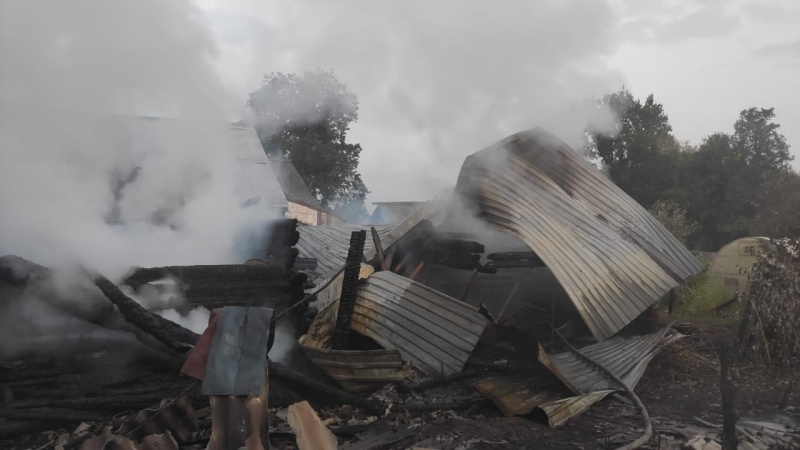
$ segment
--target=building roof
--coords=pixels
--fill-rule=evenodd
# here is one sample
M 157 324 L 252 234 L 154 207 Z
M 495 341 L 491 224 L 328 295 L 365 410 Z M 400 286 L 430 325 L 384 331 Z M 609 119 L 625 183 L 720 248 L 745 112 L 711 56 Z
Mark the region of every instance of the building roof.
M 308 186 L 290 160 L 282 158 L 271 158 L 270 162 L 275 175 L 287 200 L 287 201 L 305 206 L 311 208 L 319 210 L 323 209 L 314 195 L 313 195 Z
M 219 157 L 230 164 L 230 174 L 232 194 L 239 204 L 260 208 L 286 208 L 287 203 L 253 127 L 243 126 L 222 122 L 162 118 L 76 111 L 0 100 L 0 136 L 32 150 L 46 146 L 61 148 L 68 152 L 73 148 L 99 149 L 128 157 L 131 161 L 143 161 L 152 157 L 152 164 L 216 164 L 208 161 L 207 157 Z M 228 170 L 228 166 L 218 166 L 222 170 Z M 176 170 L 175 166 L 164 170 Z
M 600 340 L 612 336 L 684 279 L 700 271 L 702 265 L 653 216 L 556 137 L 540 129 L 532 129 L 511 136 L 466 158 L 455 190 L 476 206 L 482 217 L 496 227 L 518 237 L 534 251 L 553 273 L 567 293 L 591 332 Z
M 408 202 L 373 202 L 377 207 L 373 212 L 371 218 L 371 222 L 376 225 L 393 224 L 397 224 L 421 209 L 427 202 L 417 202 L 412 201 Z

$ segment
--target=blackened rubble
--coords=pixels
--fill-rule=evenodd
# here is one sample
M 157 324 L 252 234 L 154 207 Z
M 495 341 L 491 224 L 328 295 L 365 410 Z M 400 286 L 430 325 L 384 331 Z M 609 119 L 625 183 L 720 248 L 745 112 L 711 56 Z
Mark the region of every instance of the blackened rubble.
M 666 422 L 651 381 L 638 412 L 622 394 L 646 384 L 648 362 L 665 364 L 657 355 L 693 339 L 691 330 L 663 326 L 651 307 L 662 291 L 694 269 L 684 252 L 619 192 L 600 182 L 614 196 L 598 198 L 581 191 L 581 168 L 567 163 L 573 175 L 547 165 L 553 176 L 570 185 L 569 196 L 560 195 L 558 181 L 538 186 L 538 194 L 555 196 L 572 214 L 565 218 L 551 204 L 534 211 L 523 200 L 506 197 L 487 173 L 502 169 L 479 170 L 482 159 L 472 157 L 459 182 L 464 194 L 472 195 L 492 226 L 460 227 L 452 205 L 428 204 L 391 229 L 319 230 L 309 233 L 318 243 L 305 242 L 295 220 L 272 223 L 268 242 L 246 264 L 136 268 L 117 285 L 92 268 L 73 273 L 71 289 L 56 288 L 51 270 L 15 256 L 0 257 L 0 306 L 5 314 L 18 314 L 21 322 L 2 343 L 0 437 L 5 448 L 121 448 L 226 448 L 241 421 L 229 421 L 234 414 L 252 418 L 240 444 L 255 450 L 266 447 L 266 439 L 278 448 L 486 448 L 596 448 L 630 444 L 644 434 L 646 446 L 665 448 L 657 441 L 684 427 Z M 180 374 L 188 355 L 227 344 L 234 355 L 256 341 L 263 352 L 247 359 L 261 365 L 272 339 L 227 339 L 237 326 L 216 334 L 214 316 L 230 317 L 234 307 L 249 314 L 250 308 L 268 308 L 275 312 L 268 329 L 288 328 L 289 354 L 271 354 L 265 368 L 266 383 L 241 394 L 205 395 L 206 376 Z M 200 306 L 213 310 L 204 337 L 139 305 L 133 297 L 166 286 L 185 300 L 183 313 Z M 741 441 L 758 448 L 798 445 L 797 411 L 787 408 L 780 418 L 749 417 L 737 431 Z M 540 143 L 533 134 L 507 140 L 491 148 L 515 158 L 515 170 L 529 171 L 538 160 L 530 155 Z M 721 417 L 704 415 L 694 433 L 683 432 L 676 446 L 697 438 L 718 442 Z M 598 222 L 583 215 L 615 206 L 632 207 L 636 223 L 645 227 L 632 233 L 619 216 Z M 575 300 L 577 294 L 616 280 L 624 293 L 620 304 L 608 292 Z M 571 237 L 582 244 L 545 245 L 546 238 L 562 232 L 572 222 Z M 265 442 L 247 441 L 265 417 L 254 413 L 269 405 L 268 429 L 258 429 Z M 696 395 L 709 405 L 720 398 L 708 386 Z M 625 255 L 632 255 L 647 267 L 626 272 Z M 48 325 L 24 326 L 32 311 L 49 320 Z M 467 182 L 464 174 L 480 173 L 479 189 Z M 591 263 L 590 284 L 576 276 Z M 688 350 L 714 372 L 713 361 Z M 620 313 L 616 318 L 600 317 L 610 307 Z M 516 200 L 525 213 L 511 217 Z M 236 379 L 245 368 L 226 367 Z M 327 266 L 315 265 L 311 248 Z M 652 427 L 652 434 L 642 429 L 642 416 Z M 636 291 L 635 283 L 655 282 Z M 595 432 L 602 422 L 602 440 Z M 759 436 L 751 430 L 762 423 Z M 662 244 L 665 254 L 653 253 Z

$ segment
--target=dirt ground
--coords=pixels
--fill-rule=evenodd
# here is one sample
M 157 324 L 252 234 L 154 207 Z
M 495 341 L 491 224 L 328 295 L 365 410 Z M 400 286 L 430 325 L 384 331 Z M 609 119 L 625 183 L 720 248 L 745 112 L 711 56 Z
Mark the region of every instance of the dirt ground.
M 418 399 L 421 403 L 440 403 L 469 404 L 469 408 L 458 407 L 420 412 L 391 412 L 383 418 L 368 417 L 352 406 L 318 409 L 318 414 L 325 424 L 336 431 L 341 449 L 388 449 L 424 448 L 449 450 L 484 449 L 611 449 L 628 443 L 639 437 L 642 429 L 642 418 L 637 409 L 619 396 L 606 398 L 559 429 L 550 429 L 542 413 L 521 417 L 504 417 L 498 409 L 471 387 L 472 378 L 427 390 Z M 696 434 L 719 441 L 722 418 L 717 349 L 720 343 L 733 343 L 733 331 L 723 328 L 687 326 L 681 329 L 687 336 L 662 352 L 652 360 L 636 390 L 652 418 L 654 434 L 646 449 L 678 449 Z M 788 381 L 800 375 L 800 367 L 764 367 L 744 361 L 735 363 L 732 369 L 736 407 L 741 421 L 760 421 L 790 425 L 796 434 L 800 421 L 800 381 L 787 393 Z M 294 449 L 295 440 L 285 420 L 285 409 L 274 409 L 271 424 L 272 449 Z M 0 448 L 38 448 L 47 442 L 45 435 L 27 436 L 26 441 L 0 443 Z M 781 445 L 765 446 L 760 448 L 800 448 L 800 437 L 792 433 Z M 181 448 L 204 449 L 205 443 L 202 434 L 196 442 Z M 378 396 L 390 397 L 397 394 L 395 386 L 387 386 Z M 365 445 L 372 438 L 374 445 Z
M 410 425 L 413 429 L 413 435 L 397 443 L 374 447 L 386 449 L 421 448 L 450 449 L 604 449 L 615 448 L 633 441 L 641 435 L 642 417 L 635 407 L 618 398 L 608 397 L 558 429 L 549 429 L 544 418 L 533 414 L 528 417 L 504 417 L 488 400 L 466 411 L 433 411 L 420 414 L 393 414 L 370 423 L 370 429 L 362 438 L 384 431 L 400 430 Z M 690 327 L 686 337 L 661 353 L 651 362 L 636 390 L 652 418 L 654 434 L 647 448 L 658 449 L 678 448 L 694 436 L 703 435 L 718 442 L 722 423 L 722 415 L 718 358 L 715 350 L 722 343 L 732 343 L 734 338 L 732 330 L 716 327 Z M 786 406 L 781 408 L 791 379 L 800 375 L 799 367 L 771 367 L 757 366 L 745 361 L 733 363 L 732 376 L 735 386 L 735 403 L 740 419 L 793 424 L 794 430 L 800 422 L 800 383 L 796 383 L 786 400 Z M 466 381 L 428 391 L 424 394 L 428 399 L 469 397 L 472 389 Z M 276 448 L 293 449 L 291 436 L 272 435 Z M 334 410 L 322 410 L 320 416 L 333 422 L 349 414 Z M 794 435 L 792 442 L 768 448 L 800 448 L 800 437 Z M 340 448 L 361 448 L 346 439 L 340 439 Z M 346 419 L 353 423 L 359 423 L 357 411 L 354 419 Z

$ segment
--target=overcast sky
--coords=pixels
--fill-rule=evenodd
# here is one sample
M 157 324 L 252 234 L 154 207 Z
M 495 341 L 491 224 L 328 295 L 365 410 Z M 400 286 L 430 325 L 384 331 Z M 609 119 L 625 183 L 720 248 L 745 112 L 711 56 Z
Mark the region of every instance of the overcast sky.
M 4 99 L 122 113 L 233 119 L 240 117 L 247 93 L 257 88 L 264 73 L 330 69 L 360 98 L 360 119 L 348 137 L 363 146 L 360 169 L 374 201 L 423 200 L 454 184 L 464 157 L 516 131 L 541 125 L 570 140 L 588 119 L 584 101 L 626 85 L 639 98 L 652 92 L 665 107 L 677 138 L 695 143 L 716 130 L 730 132 L 740 110 L 752 106 L 773 107 L 795 156 L 800 150 L 800 4 L 795 0 L 750 1 L 746 0 L 660 1 L 629 0 L 457 1 L 330 1 L 198 0 L 194 3 L 152 1 L 120 2 L 39 2 L 0 0 L 0 94 Z

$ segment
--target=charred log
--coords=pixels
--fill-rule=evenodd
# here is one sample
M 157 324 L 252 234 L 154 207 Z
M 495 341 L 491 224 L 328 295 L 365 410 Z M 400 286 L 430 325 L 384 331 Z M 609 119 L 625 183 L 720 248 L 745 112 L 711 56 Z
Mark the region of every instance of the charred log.
M 125 319 L 143 331 L 147 332 L 169 348 L 180 353 L 189 351 L 200 336 L 169 320 L 148 311 L 122 292 L 116 285 L 100 274 L 96 274 L 92 277 L 96 285 L 111 302 L 118 307 Z
M 340 389 L 326 384 L 304 375 L 278 363 L 269 361 L 269 370 L 270 378 L 276 378 L 292 386 L 315 392 L 341 404 L 348 404 L 360 407 L 374 414 L 381 414 L 386 411 L 386 406 L 382 402 L 366 399 L 362 397 L 351 394 Z

